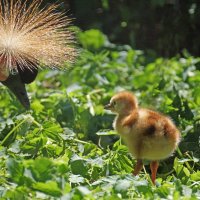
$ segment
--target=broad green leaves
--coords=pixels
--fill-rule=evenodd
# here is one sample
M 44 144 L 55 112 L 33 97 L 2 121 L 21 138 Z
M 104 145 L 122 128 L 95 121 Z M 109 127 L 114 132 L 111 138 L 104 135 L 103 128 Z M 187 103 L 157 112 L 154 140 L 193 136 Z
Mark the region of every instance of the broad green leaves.
M 51 196 L 56 196 L 54 197 L 58 196 L 58 197 L 62 195 L 62 193 L 56 182 L 52 181 L 49 181 L 45 183 L 41 182 L 37 182 L 32 185 L 32 188 L 35 190 L 40 191 Z
M 199 65 L 200 59 L 187 55 L 183 58 L 177 57 L 168 59 L 162 58 L 153 59 L 141 51 L 134 50 L 128 46 L 117 46 L 108 42 L 106 36 L 96 30 L 91 30 L 80 34 L 80 41 L 84 47 L 75 67 L 66 71 L 41 71 L 35 82 L 27 87 L 31 97 L 31 111 L 25 112 L 21 109 L 17 101 L 9 96 L 8 92 L 2 85 L 0 92 L 0 161 L 0 198 L 15 199 L 105 199 L 198 199 L 200 195 L 200 166 L 199 162 L 200 148 L 199 138 L 200 122 L 200 80 Z M 135 162 L 112 127 L 114 115 L 104 109 L 104 105 L 108 103 L 112 94 L 123 89 L 132 90 L 138 98 L 141 106 L 152 108 L 162 112 L 170 116 L 178 126 L 182 134 L 182 139 L 179 149 L 168 159 L 160 162 L 156 188 L 151 184 L 149 174 L 149 166 L 145 164 L 145 171 L 133 178 L 132 172 Z

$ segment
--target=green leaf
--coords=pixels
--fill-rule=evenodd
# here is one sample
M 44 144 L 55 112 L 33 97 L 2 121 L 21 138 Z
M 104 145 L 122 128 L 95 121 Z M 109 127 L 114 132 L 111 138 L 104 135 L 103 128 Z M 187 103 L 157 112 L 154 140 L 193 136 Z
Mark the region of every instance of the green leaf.
M 69 181 L 72 183 L 84 183 L 85 181 L 83 177 L 79 175 L 74 175 L 73 173 L 71 176 L 70 174 Z
M 198 172 L 193 172 L 195 173 L 191 174 L 191 178 L 192 180 L 198 182 L 196 181 L 200 181 L 200 171 L 196 171 Z
M 9 174 L 10 174 L 10 178 L 16 183 L 20 185 L 23 184 L 23 180 L 24 168 L 23 163 L 12 158 L 9 158 L 7 162 L 7 166 Z
M 107 40 L 105 35 L 103 35 L 100 31 L 95 29 L 92 29 L 81 33 L 79 33 L 79 37 L 80 41 L 84 47 L 85 48 L 92 50 L 97 50 L 101 48 L 105 44 L 106 40 Z
M 45 107 L 43 106 L 39 100 L 34 100 L 36 101 L 32 102 L 31 107 L 36 113 L 37 114 L 38 114 L 43 111 Z
M 53 165 L 52 161 L 46 158 L 39 158 L 35 160 L 34 160 L 29 167 L 35 180 L 38 181 L 44 181 L 42 182 L 49 180 L 53 177 Z
M 83 176 L 83 177 L 87 175 L 88 170 L 89 170 L 87 166 L 87 162 L 85 160 L 76 158 L 77 159 L 72 159 L 70 165 L 71 163 L 71 170 L 73 174 L 79 175 Z
M 127 191 L 131 186 L 132 185 L 130 180 L 121 180 L 117 181 L 117 184 L 115 186 L 115 190 L 118 192 L 127 192 Z
M 53 181 L 49 181 L 45 183 L 41 182 L 38 182 L 34 183 L 31 187 L 35 190 L 37 190 L 46 194 L 56 197 L 58 197 L 62 195 L 61 189 L 58 186 L 57 182 Z

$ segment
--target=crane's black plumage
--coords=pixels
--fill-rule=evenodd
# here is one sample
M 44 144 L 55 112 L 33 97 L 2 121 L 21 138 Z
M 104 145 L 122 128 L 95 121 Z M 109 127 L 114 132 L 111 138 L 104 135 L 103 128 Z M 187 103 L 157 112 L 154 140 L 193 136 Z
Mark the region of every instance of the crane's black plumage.
M 10 75 L 9 76 L 6 81 L 2 81 L 2 84 L 8 87 L 13 93 L 25 108 L 28 109 L 30 108 L 30 104 L 29 100 L 25 86 L 25 85 L 22 81 L 19 74 L 13 75 L 12 74 Z
M 9 76 L 6 80 L 1 82 L 1 83 L 9 88 L 17 98 L 20 102 L 26 109 L 30 109 L 30 104 L 26 89 L 25 84 L 28 84 L 34 81 L 37 75 L 38 71 L 38 69 L 36 68 L 29 70 L 31 69 L 24 68 L 23 70 L 20 68 L 18 68 L 18 73 L 13 75 L 14 74 L 10 74 Z
M 30 69 L 32 70 L 26 68 L 22 69 L 18 67 L 18 72 L 22 82 L 26 84 L 28 84 L 34 81 L 38 73 L 38 69 L 35 65 L 35 68 Z

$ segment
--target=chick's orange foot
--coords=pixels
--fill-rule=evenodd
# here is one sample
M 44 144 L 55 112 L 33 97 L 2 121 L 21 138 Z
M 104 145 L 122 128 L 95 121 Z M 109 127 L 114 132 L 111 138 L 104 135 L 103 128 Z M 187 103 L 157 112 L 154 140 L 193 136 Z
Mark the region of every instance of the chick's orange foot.
M 152 110 L 141 108 L 138 105 L 136 97 L 130 92 L 124 91 L 125 92 L 120 92 L 112 97 L 109 104 L 104 108 L 110 110 L 117 115 L 114 121 L 113 125 L 114 129 L 118 132 L 127 146 L 130 152 L 137 160 L 137 162 L 133 174 L 136 175 L 139 173 L 143 166 L 142 161 L 144 159 L 152 161 L 150 165 L 152 176 L 152 182 L 155 184 L 156 175 L 158 167 L 158 161 L 164 159 L 168 157 L 173 153 L 177 146 L 180 140 L 180 134 L 178 130 L 170 118 Z
M 153 183 L 154 185 L 155 183 L 157 171 L 159 164 L 159 162 L 157 161 L 153 161 L 150 163 L 151 175 L 151 179 Z
M 142 160 L 137 160 L 137 162 L 135 166 L 133 172 L 134 177 L 135 176 L 139 174 L 143 167 L 143 163 Z
M 151 175 L 151 179 L 153 184 L 155 185 L 156 176 L 158 167 L 159 166 L 159 162 L 157 161 L 153 161 L 150 163 Z M 135 176 L 139 174 L 139 172 L 142 170 L 143 166 L 143 161 L 139 159 L 137 159 L 137 161 L 133 171 L 133 175 Z

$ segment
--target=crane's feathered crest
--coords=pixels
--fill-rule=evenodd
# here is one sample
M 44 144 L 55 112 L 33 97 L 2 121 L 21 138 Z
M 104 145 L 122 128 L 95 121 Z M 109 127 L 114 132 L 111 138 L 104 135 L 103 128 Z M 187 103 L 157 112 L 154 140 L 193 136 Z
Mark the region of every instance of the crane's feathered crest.
M 0 61 L 1 67 L 5 68 L 10 71 L 18 67 L 22 69 L 24 68 L 33 69 L 40 63 L 51 68 L 62 68 L 62 64 L 66 61 L 73 62 L 76 55 L 76 49 L 74 46 L 74 33 L 69 28 L 71 21 L 63 12 L 58 11 L 59 4 L 53 4 L 41 9 L 41 4 L 43 0 L 33 0 L 30 4 L 28 0 L 0 0 Z

